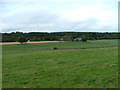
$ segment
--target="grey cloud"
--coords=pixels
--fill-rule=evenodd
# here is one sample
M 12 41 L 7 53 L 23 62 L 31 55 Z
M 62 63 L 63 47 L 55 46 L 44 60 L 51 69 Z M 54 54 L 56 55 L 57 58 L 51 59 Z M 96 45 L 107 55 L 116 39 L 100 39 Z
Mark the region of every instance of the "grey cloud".
M 8 17 L 4 17 L 3 20 L 3 24 L 5 22 L 9 23 L 24 24 L 33 24 L 44 23 L 48 23 L 52 22 L 56 19 L 60 17 L 59 15 L 53 12 L 40 10 L 39 11 L 35 11 L 27 12 L 23 11 L 25 12 L 18 13 L 12 16 Z
M 62 15 L 58 13 L 51 10 L 39 9 L 34 10 L 34 9 L 28 11 L 26 8 L 25 10 L 18 12 L 11 16 L 3 17 L 1 18 L 3 19 L 2 22 L 4 25 L 2 27 L 2 31 L 4 32 L 17 31 L 15 30 L 24 31 L 34 31 L 32 32 L 37 31 L 43 31 L 41 32 L 46 31 L 52 32 L 69 31 L 102 31 L 107 30 L 105 31 L 113 30 L 117 29 L 117 26 L 111 26 L 113 25 L 109 26 L 105 25 L 101 26 L 97 23 L 101 22 L 96 18 L 91 18 L 83 21 L 79 21 L 73 22 L 68 19 L 64 18 L 62 18 Z M 99 25 L 99 27 L 100 28 L 95 28 L 98 27 L 98 26 L 95 25 Z
M 62 20 L 57 19 L 61 17 L 59 17 L 55 19 L 53 18 L 52 20 L 54 20 L 48 23 L 48 21 L 47 21 L 43 23 L 43 21 L 40 22 L 40 20 L 38 24 L 38 22 L 32 22 L 31 24 L 26 22 L 24 25 L 24 23 L 22 24 L 11 24 L 4 28 L 3 27 L 4 31 L 4 32 L 11 31 L 17 31 L 15 30 L 24 31 L 29 31 L 27 32 L 32 31 L 32 32 L 36 31 L 40 31 L 42 32 L 46 31 L 53 32 L 68 31 L 78 31 L 82 32 L 85 31 L 83 32 L 88 31 L 90 32 L 97 31 L 95 32 L 100 31 L 98 32 L 103 31 L 107 31 L 107 30 L 109 31 L 116 30 L 117 26 L 114 26 L 110 25 L 112 26 L 102 25 L 103 26 L 99 25 L 99 20 L 96 18 L 89 19 L 84 21 L 72 22 L 70 22 L 70 21 L 66 19 Z M 49 16 L 47 17 L 51 19 L 49 15 L 50 14 L 46 14 Z M 43 18 L 42 18 L 43 20 L 45 19 Z M 95 26 L 98 25 L 100 26 Z M 52 16 L 54 17 L 54 15 Z M 28 21 L 30 21 L 29 19 Z M 100 28 L 97 28 L 98 27 Z

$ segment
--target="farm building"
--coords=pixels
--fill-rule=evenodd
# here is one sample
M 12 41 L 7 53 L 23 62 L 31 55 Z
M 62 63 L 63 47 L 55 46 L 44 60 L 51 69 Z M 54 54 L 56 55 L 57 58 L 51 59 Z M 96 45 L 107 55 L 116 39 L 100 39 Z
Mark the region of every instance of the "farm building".
M 74 41 L 82 41 L 82 38 L 75 38 Z

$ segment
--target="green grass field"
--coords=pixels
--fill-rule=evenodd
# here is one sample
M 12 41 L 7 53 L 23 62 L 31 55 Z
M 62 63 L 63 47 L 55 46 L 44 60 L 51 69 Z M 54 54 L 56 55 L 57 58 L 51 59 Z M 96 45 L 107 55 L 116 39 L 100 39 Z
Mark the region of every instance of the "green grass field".
M 3 45 L 3 57 L 2 61 L 3 77 L 3 88 L 104 88 L 117 88 L 118 86 L 118 47 L 104 48 L 85 49 L 81 50 L 43 50 L 31 49 L 32 48 L 53 47 L 79 47 L 108 46 L 117 45 L 117 40 L 102 40 L 98 41 L 92 41 L 81 43 L 83 42 L 74 42 L 54 43 L 35 44 L 17 45 Z M 30 49 L 23 50 L 25 48 L 29 48 Z
M 84 42 L 64 42 L 60 43 L 62 42 L 54 43 L 41 43 L 31 44 L 27 44 L 19 45 L 21 44 L 17 45 L 19 44 L 13 45 L 3 45 L 3 50 L 5 50 L 8 49 L 6 50 L 11 49 L 9 50 L 16 49 L 24 49 L 39 48 L 51 48 L 55 47 L 64 48 L 75 48 L 90 47 L 95 47 L 110 46 L 117 46 L 118 44 L 118 40 L 90 40 L 92 41 Z

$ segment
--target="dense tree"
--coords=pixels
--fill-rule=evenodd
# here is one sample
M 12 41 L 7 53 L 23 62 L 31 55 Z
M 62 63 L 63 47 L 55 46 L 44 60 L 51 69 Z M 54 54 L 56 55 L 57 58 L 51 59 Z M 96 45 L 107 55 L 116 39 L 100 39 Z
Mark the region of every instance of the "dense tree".
M 22 44 L 27 42 L 28 40 L 26 37 L 22 36 L 20 37 L 18 37 L 17 41 L 21 43 Z
M 26 38 L 31 41 L 56 41 L 60 40 L 67 41 L 72 41 L 76 38 L 86 38 L 88 40 L 93 40 L 108 39 L 120 39 L 120 33 L 110 33 L 106 32 L 108 33 L 104 32 L 106 33 L 91 32 L 56 32 L 52 33 L 40 32 L 33 32 L 27 33 L 17 32 L 14 32 L 10 33 L 2 33 L 2 42 L 16 42 L 18 37 L 21 37 L 22 36 Z
M 66 35 L 63 37 L 64 42 L 65 41 L 73 41 L 74 40 L 72 36 Z
M 87 42 L 87 38 L 82 38 L 81 42 L 82 41 L 83 42 Z

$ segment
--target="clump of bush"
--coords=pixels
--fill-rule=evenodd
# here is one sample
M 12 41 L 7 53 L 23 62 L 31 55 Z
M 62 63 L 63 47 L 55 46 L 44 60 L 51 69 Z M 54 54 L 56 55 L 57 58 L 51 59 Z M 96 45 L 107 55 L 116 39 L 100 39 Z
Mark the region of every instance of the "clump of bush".
M 53 47 L 54 50 L 59 48 L 57 48 L 57 47 Z

